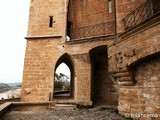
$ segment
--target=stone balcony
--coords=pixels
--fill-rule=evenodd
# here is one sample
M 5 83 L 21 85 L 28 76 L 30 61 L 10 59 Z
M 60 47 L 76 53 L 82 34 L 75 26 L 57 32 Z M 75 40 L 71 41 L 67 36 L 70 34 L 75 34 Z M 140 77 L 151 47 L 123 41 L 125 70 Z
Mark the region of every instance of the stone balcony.
M 120 35 L 120 37 L 124 37 L 134 33 L 141 30 L 146 29 L 149 27 L 154 26 L 154 25 L 159 23 L 160 15 L 160 1 L 159 1 L 155 3 L 154 4 L 153 0 L 149 0 L 145 2 L 138 7 L 127 15 L 122 19 L 124 28 L 124 33 L 123 31 Z

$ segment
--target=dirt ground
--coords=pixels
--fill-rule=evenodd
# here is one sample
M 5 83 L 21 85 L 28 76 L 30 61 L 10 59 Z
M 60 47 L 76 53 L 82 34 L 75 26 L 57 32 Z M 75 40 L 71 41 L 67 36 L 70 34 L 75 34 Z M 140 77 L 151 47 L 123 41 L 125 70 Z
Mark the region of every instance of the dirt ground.
M 93 108 L 92 108 L 90 109 L 85 109 L 67 110 L 60 110 L 42 111 L 11 111 L 5 114 L 0 120 L 127 120 L 127 119 L 123 117 L 118 114 L 117 114 L 116 110 L 112 109 Z

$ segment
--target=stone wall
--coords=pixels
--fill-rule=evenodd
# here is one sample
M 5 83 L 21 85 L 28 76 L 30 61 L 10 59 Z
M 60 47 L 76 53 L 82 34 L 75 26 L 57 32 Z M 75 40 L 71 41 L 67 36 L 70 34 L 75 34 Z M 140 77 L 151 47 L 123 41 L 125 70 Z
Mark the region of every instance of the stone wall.
M 115 80 L 117 80 L 117 84 L 119 84 L 119 100 L 118 109 L 121 115 L 126 115 L 127 112 L 129 115 L 134 114 L 159 114 L 159 88 L 159 70 L 160 42 L 160 25 L 159 20 L 160 18 L 155 16 L 156 17 L 152 17 L 152 19 L 144 21 L 144 22 L 127 31 L 124 31 L 122 21 L 117 23 L 122 27 L 118 26 L 118 32 L 120 33 L 117 38 L 117 42 L 113 45 L 109 47 L 108 51 L 109 55 L 108 54 L 109 60 L 109 72 L 114 73 L 112 75 Z M 143 120 L 151 120 L 151 118 L 140 118 Z M 121 21 L 122 20 L 122 19 L 123 14 L 121 17 Z
M 70 0 L 70 6 L 69 4 L 70 10 L 69 19 L 72 23 L 72 27 L 73 29 L 79 27 L 88 26 L 97 24 L 102 23 L 113 21 L 114 21 L 114 0 L 112 0 L 112 13 L 109 13 L 108 8 L 108 1 L 100 0 L 97 1 L 93 0 Z
M 56 64 L 60 57 L 66 53 L 70 55 L 73 62 L 74 68 L 74 89 L 73 93 L 74 93 L 73 97 L 68 99 L 53 99 L 53 101 L 65 103 L 70 103 L 68 102 L 75 103 L 85 105 L 90 105 L 92 104 L 91 95 L 91 69 L 90 56 L 89 51 L 94 48 L 98 46 L 111 45 L 113 40 L 114 39 L 108 40 L 97 40 L 90 42 L 74 43 L 70 42 L 66 44 L 61 43 L 61 42 L 63 38 L 59 37 L 61 38 L 28 38 L 27 41 L 26 55 L 25 60 L 23 77 L 22 92 L 22 101 L 31 102 L 45 101 L 49 101 L 49 94 L 55 92 L 53 91 L 54 81 L 54 75 Z M 106 92 L 107 95 L 110 95 L 110 92 L 115 92 L 112 87 L 108 87 L 108 93 Z M 111 101 L 116 98 L 112 95 L 109 100 Z M 116 86 L 113 87 L 116 89 Z M 110 103 L 105 103 L 108 104 Z
M 48 1 L 42 0 L 31 0 L 30 5 L 30 11 L 29 18 L 28 29 L 27 36 L 38 36 L 55 35 L 65 35 L 65 31 L 64 26 L 66 26 L 66 20 L 67 6 L 68 0 L 63 0 L 59 1 L 55 0 L 46 0 Z M 50 20 L 50 16 L 53 16 L 53 27 L 49 27 Z M 57 13 L 58 10 L 58 15 Z
M 135 77 L 137 81 L 137 82 L 135 85 L 135 86 L 120 87 L 119 96 L 119 107 L 118 107 L 121 114 L 125 115 L 127 113 L 131 115 L 132 114 L 155 114 L 159 115 L 160 113 L 160 60 L 159 56 L 143 62 L 143 63 L 134 67 L 135 71 Z M 151 120 L 148 118 L 141 118 L 144 120 Z
M 116 44 L 110 47 L 109 48 L 109 65 L 110 71 L 120 70 L 125 69 L 133 63 L 140 59 L 158 52 L 160 51 L 160 39 L 159 41 L 160 33 L 160 25 L 159 23 L 151 27 L 148 23 L 148 28 L 143 28 L 142 30 L 138 30 L 135 32 L 130 34 L 125 37 L 119 37 Z M 128 33 L 123 33 L 126 34 Z
M 133 113 L 137 110 L 138 113 L 146 113 L 153 112 L 158 113 L 159 109 L 159 94 L 157 95 L 159 88 L 159 58 L 155 58 L 151 55 L 159 56 L 160 47 L 160 26 L 159 17 L 154 17 L 154 19 L 149 20 L 129 31 L 124 31 L 122 22 L 122 18 L 141 4 L 144 0 L 116 0 L 117 26 L 118 33 L 117 36 L 117 41 L 113 42 L 113 36 L 104 36 L 92 38 L 82 39 L 74 41 L 66 41 L 66 32 L 67 14 L 68 0 L 59 0 L 61 1 L 53 0 L 31 0 L 31 4 L 28 31 L 26 52 L 23 77 L 22 92 L 22 101 L 34 101 L 38 102 L 43 101 L 49 101 L 50 92 L 53 96 L 54 88 L 54 75 L 56 64 L 60 57 L 67 53 L 70 57 L 73 63 L 74 68 L 73 97 L 69 99 L 52 99 L 56 102 L 72 102 L 83 105 L 92 105 L 95 99 L 99 99 L 99 101 L 106 105 L 117 105 L 118 99 L 118 90 L 120 90 L 119 95 L 119 103 L 118 107 L 121 114 L 128 113 Z M 80 27 L 104 22 L 113 21 L 113 13 L 108 14 L 108 8 L 103 6 L 108 6 L 108 2 L 103 0 L 98 1 L 88 0 L 71 0 L 72 5 L 71 7 L 72 11 L 70 16 L 73 21 L 73 27 Z M 116 72 L 120 72 L 117 77 L 124 77 L 122 78 L 131 82 L 136 79 L 137 84 L 125 84 L 125 87 L 120 85 L 121 80 L 117 78 Z M 91 51 L 102 46 L 107 48 L 101 53 L 95 50 L 93 55 Z M 49 16 L 53 16 L 53 27 L 49 27 Z M 145 59 L 151 56 L 150 62 Z M 142 65 L 136 64 L 145 61 Z M 151 102 L 155 105 L 150 106 Z M 142 73 L 146 70 L 146 74 Z
M 53 56 L 53 53 L 58 53 L 58 51 L 56 46 L 59 39 L 54 41 L 49 39 L 48 40 L 44 39 L 46 40 L 40 39 L 42 40 L 28 40 L 27 43 L 26 53 L 24 69 L 23 75 L 22 94 L 22 101 L 48 101 L 49 99 L 49 93 L 53 91 L 53 78 L 54 72 L 53 72 L 55 64 L 56 59 L 58 59 L 58 54 L 57 55 L 57 56 Z

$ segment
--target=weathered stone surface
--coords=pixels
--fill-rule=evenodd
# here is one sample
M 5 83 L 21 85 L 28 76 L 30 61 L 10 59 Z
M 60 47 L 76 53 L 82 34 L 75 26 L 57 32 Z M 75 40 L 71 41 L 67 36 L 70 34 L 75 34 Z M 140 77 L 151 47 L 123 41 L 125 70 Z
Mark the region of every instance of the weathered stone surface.
M 160 59 L 158 56 L 157 58 L 147 61 L 142 64 L 138 66 L 136 66 L 136 74 L 137 84 L 131 88 L 120 88 L 119 106 L 119 110 L 123 112 L 125 112 L 129 111 L 134 114 L 157 114 L 157 115 L 159 114 L 158 109 L 160 104 L 159 103 L 160 93 L 159 95 L 160 88 L 160 84 L 159 86 L 160 81 L 160 77 L 158 75 L 160 71 L 157 71 L 157 67 L 158 69 L 160 64 Z M 158 74 L 154 74 L 152 73 L 158 72 Z M 124 107 L 126 106 L 129 106 L 129 108 Z M 139 84 L 140 81 L 143 84 Z M 125 99 L 129 99 L 128 101 Z M 155 77 L 154 78 L 154 79 L 151 78 Z
M 23 76 L 22 95 L 22 101 L 48 101 L 50 93 L 53 95 L 54 89 L 54 73 L 59 60 L 63 55 L 67 54 L 71 63 L 73 63 L 73 81 L 72 85 L 73 97 L 68 99 L 57 99 L 53 98 L 53 102 L 74 103 L 84 105 L 90 105 L 98 103 L 109 105 L 118 105 L 119 112 L 124 115 L 126 113 L 141 113 L 145 114 L 155 113 L 159 114 L 160 99 L 160 42 L 159 38 L 160 34 L 160 19 L 159 14 L 154 16 L 133 28 L 131 30 L 125 31 L 122 19 L 145 1 L 146 0 L 116 0 L 116 11 L 114 11 L 114 0 L 111 0 L 113 13 L 108 13 L 108 1 L 102 0 L 84 0 L 80 1 L 76 0 L 65 0 L 48 0 L 50 1 L 42 0 L 31 0 L 29 22 L 28 28 L 26 53 Z M 82 33 L 76 33 L 80 35 L 86 34 L 84 27 L 87 26 L 92 26 L 89 31 L 99 30 L 96 32 L 103 32 L 105 27 L 97 28 L 93 25 L 101 24 L 101 25 L 107 22 L 117 22 L 117 36 L 115 43 L 113 33 L 108 36 L 93 36 L 89 38 L 78 39 L 74 40 L 66 41 L 66 36 L 69 29 L 66 27 L 68 22 L 72 22 L 71 27 L 72 29 L 81 28 L 83 27 Z M 49 27 L 49 17 L 53 15 L 53 27 Z M 65 58 L 59 61 L 63 62 L 69 60 Z M 114 12 L 116 12 L 116 16 L 114 16 Z
M 72 89 L 73 97 L 68 99 L 63 99 L 69 102 L 85 105 L 92 105 L 94 99 L 105 104 L 112 105 L 117 105 L 118 101 L 118 94 L 117 85 L 112 81 L 108 72 L 107 49 L 107 45 L 111 45 L 113 42 L 113 37 L 108 39 L 102 38 L 102 37 L 88 41 L 84 42 L 76 43 L 69 41 L 68 43 L 66 40 L 66 23 L 68 0 L 63 0 L 59 1 L 55 0 L 50 1 L 42 0 L 31 0 L 29 21 L 27 42 L 25 62 L 24 69 L 23 77 L 22 94 L 22 101 L 48 101 L 51 93 L 53 96 L 54 88 L 54 73 L 57 65 L 57 61 L 61 58 L 60 57 L 67 53 L 70 57 L 73 64 L 74 72 Z M 104 10 L 98 8 L 104 8 L 104 6 L 108 4 L 102 0 L 100 1 L 91 1 L 87 1 L 84 3 L 81 1 L 70 1 L 72 6 L 71 7 L 72 10 L 71 13 L 73 21 L 73 27 L 82 27 L 82 26 L 98 24 L 104 22 L 113 21 L 113 12 L 109 14 L 107 6 Z M 90 54 L 90 50 L 97 48 L 97 47 L 102 46 L 106 49 L 102 52 L 105 56 L 98 59 L 100 60 L 96 60 L 101 54 L 101 49 L 97 56 L 95 54 L 92 61 L 102 63 L 99 70 L 90 70 L 95 66 L 91 62 Z M 53 21 L 54 19 L 53 27 L 49 27 L 49 16 L 53 16 Z M 91 80 L 94 79 L 90 76 L 94 76 L 95 80 L 100 85 L 97 85 Z M 54 98 L 53 101 L 59 102 L 64 100 Z M 92 95 L 94 90 L 98 91 L 94 97 Z M 67 61 L 67 58 L 60 61 L 63 62 Z M 91 88 L 92 84 L 95 84 L 95 88 Z M 84 17 L 84 20 L 79 18 Z M 98 74 L 95 75 L 93 71 Z M 79 9 L 85 9 L 82 11 Z M 101 17 L 97 17 L 98 14 Z M 107 17 L 108 19 L 104 18 Z M 98 98 L 95 97 L 98 96 Z

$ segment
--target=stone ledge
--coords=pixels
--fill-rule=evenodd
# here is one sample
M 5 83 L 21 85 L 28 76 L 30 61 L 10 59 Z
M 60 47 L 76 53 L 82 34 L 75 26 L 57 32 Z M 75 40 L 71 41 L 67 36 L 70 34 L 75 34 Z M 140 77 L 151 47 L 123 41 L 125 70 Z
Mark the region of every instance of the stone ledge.
M 28 39 L 33 39 L 46 38 L 61 38 L 63 36 L 61 35 L 43 35 L 41 36 L 28 36 L 23 38 Z
M 8 109 L 11 105 L 13 103 L 9 102 L 7 102 L 1 105 L 0 106 L 0 117 L 1 117 L 6 113 Z
M 67 110 L 71 109 L 72 110 L 76 109 L 78 107 L 76 105 L 68 104 L 55 104 L 55 108 L 53 109 L 61 110 L 65 110 L 63 109 Z
M 0 105 L 5 103 L 8 102 L 20 102 L 21 100 L 21 98 L 12 98 L 10 99 L 4 99 L 0 100 Z
M 108 36 L 99 36 L 89 37 L 77 39 L 71 39 L 71 40 L 66 42 L 66 43 L 71 44 L 77 44 L 82 43 L 95 41 L 106 40 L 114 40 L 114 35 L 110 35 Z
M 52 101 L 47 101 L 45 102 L 12 102 L 12 105 L 34 105 L 47 104 L 52 103 Z
M 48 101 L 44 102 L 12 102 L 11 106 L 10 107 L 11 112 L 12 110 L 15 111 L 35 111 L 44 110 L 48 110 L 50 106 L 51 103 L 52 105 L 52 101 Z

